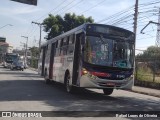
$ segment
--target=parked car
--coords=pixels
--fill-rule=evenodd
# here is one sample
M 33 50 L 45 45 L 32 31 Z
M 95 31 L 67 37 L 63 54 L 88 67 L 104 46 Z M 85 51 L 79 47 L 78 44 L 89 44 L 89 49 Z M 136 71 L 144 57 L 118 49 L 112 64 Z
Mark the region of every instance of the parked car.
M 24 68 L 24 62 L 22 61 L 14 61 L 11 65 L 10 69 L 13 70 L 22 70 L 23 72 Z

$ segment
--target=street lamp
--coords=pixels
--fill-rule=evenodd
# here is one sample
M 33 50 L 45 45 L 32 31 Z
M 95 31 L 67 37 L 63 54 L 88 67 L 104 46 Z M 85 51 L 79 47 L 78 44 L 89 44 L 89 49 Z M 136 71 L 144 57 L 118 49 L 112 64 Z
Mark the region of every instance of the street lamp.
M 7 26 L 14 26 L 11 24 L 7 24 L 1 27 L 0 28 L 1 29 Z
M 23 45 L 20 46 L 23 46 L 23 50 L 24 52 L 23 53 L 25 58 L 26 55 L 26 43 L 21 42 L 19 43 Z M 25 61 L 25 60 L 24 58 L 24 63 Z
M 27 54 L 28 42 L 28 37 L 26 36 L 20 36 L 27 39 L 26 41 L 25 52 L 25 57 L 24 62 L 26 63 L 24 63 L 26 66 L 27 62 Z

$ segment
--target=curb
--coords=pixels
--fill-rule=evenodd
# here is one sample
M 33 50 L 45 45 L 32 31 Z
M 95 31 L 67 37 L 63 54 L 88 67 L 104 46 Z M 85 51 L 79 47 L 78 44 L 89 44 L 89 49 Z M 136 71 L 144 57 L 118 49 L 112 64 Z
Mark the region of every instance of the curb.
M 34 68 L 28 67 L 28 69 L 38 72 L 38 69 Z
M 160 95 L 155 94 L 151 93 L 148 93 L 140 91 L 132 90 L 133 92 L 143 94 L 151 96 L 158 97 L 160 98 Z
M 148 93 L 141 91 L 134 90 L 130 90 L 130 92 L 138 93 L 151 96 L 158 97 L 160 98 L 160 95 L 152 93 Z

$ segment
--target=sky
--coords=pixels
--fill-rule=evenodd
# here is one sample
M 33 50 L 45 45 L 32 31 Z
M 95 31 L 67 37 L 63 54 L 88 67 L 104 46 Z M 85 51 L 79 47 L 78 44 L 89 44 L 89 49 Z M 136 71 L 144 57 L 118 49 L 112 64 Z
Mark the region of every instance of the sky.
M 65 13 L 74 13 L 77 15 L 83 15 L 87 17 L 91 16 L 94 20 L 94 22 L 102 24 L 107 24 L 116 26 L 124 28 L 133 31 L 133 19 L 135 0 L 38 0 L 37 6 L 29 5 L 11 1 L 9 0 L 1 0 L 0 9 L 0 37 L 6 37 L 6 41 L 14 47 L 14 49 L 22 49 L 23 45 L 27 39 L 20 36 L 28 36 L 28 46 L 30 47 L 34 46 L 38 46 L 39 36 L 40 32 L 39 31 L 39 26 L 30 22 L 34 21 L 37 22 L 42 23 L 45 18 L 48 17 L 49 12 L 54 15 L 60 14 L 63 17 Z M 151 24 L 142 31 L 146 34 L 141 34 L 140 32 L 145 25 L 150 21 L 158 22 L 158 7 L 160 7 L 160 0 L 139 0 L 139 4 L 138 25 L 137 31 L 136 48 L 136 52 L 138 53 L 150 46 L 155 45 L 157 30 L 157 25 Z M 42 42 L 45 42 L 45 38 L 46 34 L 43 30 L 42 33 Z M 11 26 L 7 24 L 13 25 Z

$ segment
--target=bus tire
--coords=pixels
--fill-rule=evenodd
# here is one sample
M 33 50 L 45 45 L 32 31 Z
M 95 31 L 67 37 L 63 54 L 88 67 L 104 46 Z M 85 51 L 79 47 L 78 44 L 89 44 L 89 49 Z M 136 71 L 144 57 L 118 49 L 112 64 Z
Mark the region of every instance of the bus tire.
M 70 79 L 70 75 L 71 74 L 67 73 L 66 72 L 64 82 L 66 91 L 69 93 L 74 93 L 74 87 L 70 85 L 70 81 L 71 83 Z
M 47 84 L 51 84 L 51 83 L 50 79 L 46 79 L 45 77 L 45 83 Z
M 113 88 L 104 88 L 103 91 L 104 94 L 107 95 L 111 95 L 113 92 Z

